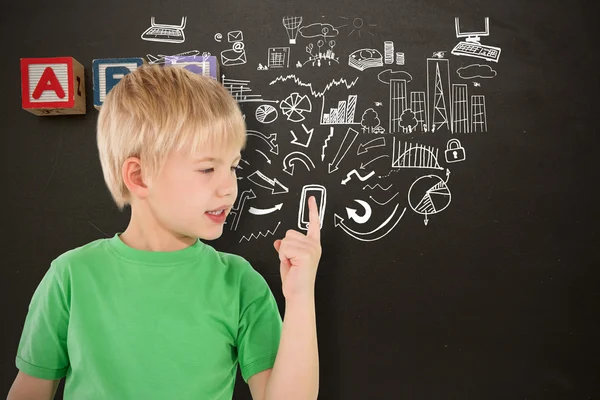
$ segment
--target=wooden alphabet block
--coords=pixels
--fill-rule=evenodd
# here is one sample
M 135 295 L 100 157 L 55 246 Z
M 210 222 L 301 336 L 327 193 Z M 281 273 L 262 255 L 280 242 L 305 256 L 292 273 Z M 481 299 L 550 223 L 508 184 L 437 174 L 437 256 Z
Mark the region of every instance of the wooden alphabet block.
M 21 58 L 22 108 L 38 116 L 46 116 L 72 114 L 86 114 L 84 68 L 78 61 L 71 57 L 55 57 L 51 58 Z
M 135 70 L 146 62 L 143 58 L 106 58 L 102 59 L 93 59 L 93 81 L 94 103 L 94 107 L 99 110 L 103 103 L 106 96 L 113 87 L 127 74 Z

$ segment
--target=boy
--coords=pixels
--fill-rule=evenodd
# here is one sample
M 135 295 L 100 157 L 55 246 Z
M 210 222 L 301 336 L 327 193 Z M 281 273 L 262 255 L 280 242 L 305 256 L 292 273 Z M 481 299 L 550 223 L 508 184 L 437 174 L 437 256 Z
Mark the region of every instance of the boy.
M 321 253 L 319 223 L 315 198 L 309 199 L 310 225 L 307 235 L 291 230 L 273 244 L 279 255 L 283 293 L 287 302 L 283 324 L 274 298 L 264 278 L 242 257 L 217 251 L 198 239 L 213 240 L 222 234 L 224 222 L 237 196 L 236 167 L 245 144 L 245 125 L 236 101 L 220 83 L 177 67 L 144 66 L 125 76 L 108 94 L 98 117 L 97 136 L 100 159 L 106 184 L 117 206 L 122 210 L 129 203 L 132 217 L 125 231 L 64 253 L 54 260 L 32 297 L 16 357 L 18 373 L 7 399 L 53 399 L 59 380 L 66 376 L 64 398 L 77 400 L 162 399 L 232 399 L 238 362 L 254 400 L 316 399 L 318 391 L 318 357 L 314 300 L 314 282 Z

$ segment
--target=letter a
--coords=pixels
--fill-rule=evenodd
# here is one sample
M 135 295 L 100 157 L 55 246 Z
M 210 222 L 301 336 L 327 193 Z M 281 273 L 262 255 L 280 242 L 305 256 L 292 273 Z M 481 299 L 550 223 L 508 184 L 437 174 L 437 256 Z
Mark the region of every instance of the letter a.
M 44 91 L 49 90 L 56 92 L 57 97 L 61 99 L 65 97 L 65 94 L 63 89 L 54 72 L 51 67 L 46 67 L 32 95 L 35 100 L 39 99 Z

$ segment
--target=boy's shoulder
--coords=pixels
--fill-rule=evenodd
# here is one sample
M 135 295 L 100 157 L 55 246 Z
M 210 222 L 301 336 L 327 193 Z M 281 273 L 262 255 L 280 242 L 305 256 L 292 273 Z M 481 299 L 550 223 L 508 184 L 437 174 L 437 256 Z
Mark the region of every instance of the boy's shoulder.
M 57 256 L 52 262 L 52 264 L 59 268 L 64 266 L 77 264 L 83 261 L 103 255 L 108 251 L 106 243 L 109 239 L 105 238 L 100 238 L 74 248 L 68 250 Z

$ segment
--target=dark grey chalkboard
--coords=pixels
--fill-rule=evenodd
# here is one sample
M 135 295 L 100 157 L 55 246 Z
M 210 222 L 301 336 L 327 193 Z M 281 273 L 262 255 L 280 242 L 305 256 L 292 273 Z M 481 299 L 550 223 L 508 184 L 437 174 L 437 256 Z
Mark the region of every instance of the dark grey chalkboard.
M 327 2 L 223 1 L 47 2 L 38 0 L 4 5 L 0 16 L 3 41 L 2 139 L 3 263 L 0 274 L 3 307 L 2 388 L 7 391 L 16 373 L 14 358 L 29 299 L 52 259 L 67 250 L 125 229 L 129 215 L 117 211 L 104 184 L 96 149 L 91 67 L 93 59 L 112 57 L 143 57 L 149 60 L 193 50 L 213 54 L 221 64 L 219 77 L 232 92 L 254 97 L 238 97 L 250 134 L 239 172 L 239 200 L 221 238 L 210 243 L 219 250 L 243 254 L 267 280 L 284 312 L 278 260 L 271 243 L 288 229 L 301 229 L 302 194 L 325 193 L 322 235 L 323 252 L 317 280 L 316 297 L 321 374 L 320 399 L 591 399 L 600 397 L 599 305 L 600 299 L 596 222 L 598 78 L 592 12 L 577 2 L 469 1 L 337 1 Z M 21 109 L 19 58 L 73 56 L 86 68 L 87 115 L 38 117 Z M 140 38 L 151 21 L 176 25 L 186 16 L 184 43 L 155 42 Z M 461 43 L 489 46 L 477 57 L 457 53 Z M 250 399 L 247 386 L 239 379 L 235 398 Z

